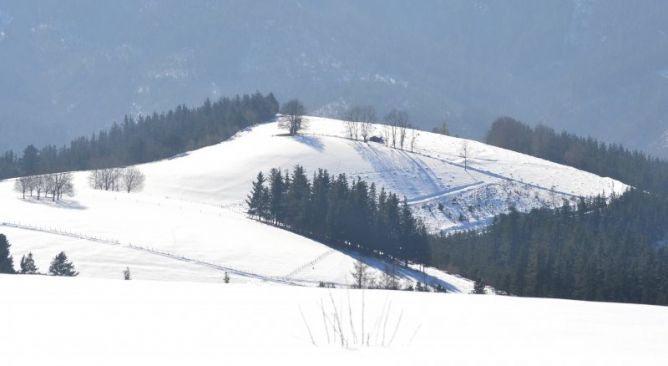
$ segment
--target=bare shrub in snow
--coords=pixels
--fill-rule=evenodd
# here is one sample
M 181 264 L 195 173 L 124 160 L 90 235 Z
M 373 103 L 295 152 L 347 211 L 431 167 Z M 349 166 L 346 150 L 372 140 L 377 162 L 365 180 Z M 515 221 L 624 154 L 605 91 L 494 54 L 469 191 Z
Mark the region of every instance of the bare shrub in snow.
M 319 311 L 322 319 L 322 325 L 310 324 L 300 305 L 299 311 L 313 346 L 328 345 L 335 345 L 345 348 L 378 347 L 387 347 L 392 346 L 400 332 L 404 315 L 403 310 L 397 312 L 393 309 L 391 301 L 386 301 L 381 308 L 375 311 L 376 316 L 372 318 L 370 322 L 366 319 L 367 315 L 364 292 L 361 293 L 359 304 L 353 304 L 350 298 L 350 293 L 346 292 L 347 298 L 342 301 L 336 301 L 330 289 L 327 299 L 321 299 Z M 413 331 L 411 337 L 406 339 L 410 345 L 422 325 L 417 325 Z M 309 319 L 317 318 L 314 316 Z

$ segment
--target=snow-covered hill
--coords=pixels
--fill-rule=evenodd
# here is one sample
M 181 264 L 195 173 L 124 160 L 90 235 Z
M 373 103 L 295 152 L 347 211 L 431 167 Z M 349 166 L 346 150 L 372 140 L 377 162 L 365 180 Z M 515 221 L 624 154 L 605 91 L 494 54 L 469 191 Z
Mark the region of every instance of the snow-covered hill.
M 308 126 L 300 137 L 285 136 L 275 123 L 260 125 L 239 134 L 232 140 L 186 154 L 177 158 L 148 165 L 142 168 L 150 175 L 148 193 L 201 202 L 216 202 L 241 211 L 244 199 L 257 172 L 275 167 L 290 169 L 296 164 L 302 164 L 309 173 L 323 167 L 333 173 L 345 173 L 351 177 L 359 177 L 406 197 L 416 213 L 426 222 L 431 231 L 464 229 L 485 224 L 493 217 L 508 210 L 511 205 L 522 211 L 544 206 L 557 207 L 563 205 L 563 200 L 576 201 L 578 197 L 624 192 L 627 188 L 624 183 L 537 158 L 469 140 L 418 131 L 413 151 L 394 149 L 378 143 L 365 143 L 348 139 L 344 121 L 314 117 L 308 117 Z M 468 161 L 466 170 L 461 153 L 463 143 L 468 145 Z M 372 135 L 384 136 L 384 125 L 373 125 Z M 437 210 L 440 202 L 444 211 Z
M 0 359 L 3 365 L 192 365 L 228 364 L 259 365 L 551 365 L 664 365 L 668 355 L 668 307 L 544 299 L 386 291 L 329 290 L 314 288 L 210 284 L 161 283 L 146 281 L 119 281 L 0 275 L 0 313 L 4 314 L 0 334 Z M 340 347 L 341 337 L 331 329 L 337 314 L 348 347 Z M 361 338 L 369 339 L 370 347 L 360 346 Z M 325 331 L 323 313 L 330 321 Z
M 322 281 L 349 284 L 354 254 L 340 252 L 308 239 L 246 218 L 244 214 L 244 200 L 257 173 L 275 167 L 289 169 L 300 163 L 310 172 L 318 168 L 362 178 L 406 197 L 417 214 L 423 218 L 432 231 L 465 229 L 486 224 L 495 215 L 507 211 L 511 205 L 525 211 L 534 207 L 561 205 L 562 201 L 599 193 L 622 192 L 626 187 L 623 183 L 531 157 L 472 141 L 466 141 L 469 147 L 468 169 L 459 154 L 465 140 L 423 132 L 418 135 L 413 153 L 378 144 L 347 140 L 343 121 L 311 117 L 303 135 L 295 137 L 285 136 L 275 123 L 259 125 L 240 133 L 231 140 L 169 159 L 139 166 L 147 177 L 144 192 L 131 194 L 93 190 L 87 186 L 87 172 L 75 173 L 75 196 L 57 204 L 47 200 L 23 199 L 13 189 L 13 181 L 0 182 L 0 231 L 9 237 L 16 258 L 32 250 L 41 269 L 46 270 L 50 259 L 60 250 L 65 250 L 79 267 L 83 276 L 120 277 L 125 266 L 130 266 L 136 278 L 208 281 L 220 281 L 226 270 L 236 282 L 268 281 L 277 283 L 312 284 Z M 470 281 L 429 268 L 427 278 L 411 270 L 402 273 L 406 281 L 439 281 L 453 292 L 468 292 L 472 287 Z M 381 271 L 385 264 L 367 259 Z M 382 135 L 382 126 L 375 126 L 374 135 Z

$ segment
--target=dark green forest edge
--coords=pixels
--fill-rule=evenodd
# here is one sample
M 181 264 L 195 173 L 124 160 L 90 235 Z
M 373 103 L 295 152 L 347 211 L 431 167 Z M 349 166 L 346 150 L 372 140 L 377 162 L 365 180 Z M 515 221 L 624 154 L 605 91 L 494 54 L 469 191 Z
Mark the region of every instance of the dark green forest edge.
M 414 217 L 405 198 L 400 201 L 396 194 L 385 191 L 382 187 L 378 193 L 374 183 L 370 184 L 360 179 L 350 181 L 344 173 L 333 177 L 325 170 L 319 169 L 310 182 L 302 166 L 295 166 L 291 174 L 275 168 L 270 171 L 268 179 L 261 171 L 253 183 L 251 192 L 247 199 L 248 213 L 251 217 L 276 225 L 335 247 L 344 248 L 351 248 L 364 253 L 376 255 L 391 259 L 424 263 L 429 260 L 428 245 L 428 234 L 422 222 Z
M 559 210 L 540 209 L 525 213 L 512 212 L 497 217 L 493 224 L 481 232 L 461 233 L 447 237 L 431 238 L 431 264 L 475 278 L 479 278 L 499 289 L 515 295 L 656 304 L 668 305 L 668 162 L 634 151 L 630 151 L 618 145 L 605 144 L 591 138 L 583 138 L 567 133 L 557 133 L 552 129 L 544 126 L 530 127 L 510 118 L 501 118 L 494 123 L 487 137 L 487 143 L 568 165 L 603 176 L 608 176 L 637 187 L 619 197 L 614 197 L 608 202 L 600 197 L 582 199 L 577 207 L 564 206 Z
M 222 98 L 214 102 L 207 99 L 200 107 L 192 108 L 182 105 L 165 113 L 142 116 L 135 119 L 126 116 L 121 124 L 115 123 L 108 129 L 88 137 L 79 137 L 66 146 L 58 147 L 51 145 L 38 149 L 32 145 L 25 148 L 21 155 L 11 151 L 6 152 L 0 156 L 0 180 L 9 178 L 66 171 L 86 170 L 125 166 L 159 160 L 202 147 L 218 143 L 232 136 L 241 130 L 259 122 L 272 120 L 278 111 L 279 105 L 273 94 L 256 93 L 251 95 L 243 95 L 230 98 Z

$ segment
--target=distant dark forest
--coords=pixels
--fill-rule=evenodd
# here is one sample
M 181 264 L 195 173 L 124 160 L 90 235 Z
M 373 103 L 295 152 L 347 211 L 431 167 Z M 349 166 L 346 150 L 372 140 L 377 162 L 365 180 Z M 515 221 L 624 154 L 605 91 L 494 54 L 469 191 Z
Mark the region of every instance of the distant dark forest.
M 499 216 L 483 233 L 473 232 L 460 233 L 447 237 L 433 238 L 431 245 L 433 265 L 454 270 L 470 278 L 481 278 L 487 283 L 515 295 L 604 301 L 627 302 L 668 305 L 668 200 L 662 196 L 637 190 L 632 190 L 608 203 L 602 198 L 582 199 L 576 209 L 566 205 L 557 210 L 541 209 L 525 213 L 515 211 Z
M 556 133 L 553 129 L 540 125 L 533 128 L 510 118 L 501 118 L 494 122 L 487 136 L 487 143 L 616 179 L 636 187 L 621 196 L 609 200 L 602 197 L 582 198 L 576 208 L 566 204 L 559 210 L 540 209 L 525 213 L 514 211 L 497 217 L 492 225 L 481 232 L 474 231 L 431 238 L 432 263 L 436 266 L 453 270 L 473 278 L 479 278 L 499 289 L 515 295 L 656 304 L 668 305 L 668 198 L 668 162 L 616 145 L 605 144 L 590 138 L 584 138 L 564 132 Z
M 135 120 L 127 116 L 121 124 L 114 123 L 111 128 L 88 137 L 77 138 L 67 146 L 58 147 L 51 145 L 39 149 L 30 144 L 21 154 L 9 151 L 0 156 L 0 179 L 56 172 L 96 169 L 123 166 L 153 161 L 169 157 L 191 150 L 218 143 L 232 136 L 239 131 L 255 123 L 272 119 L 278 111 L 279 105 L 273 94 L 264 95 L 256 93 L 251 95 L 236 96 L 232 98 L 223 98 L 213 103 L 207 99 L 200 107 L 190 108 L 183 105 L 164 113 L 141 116 Z
M 496 119 L 486 137 L 486 143 L 493 145 L 538 157 L 558 163 L 567 165 L 599 175 L 616 179 L 640 189 L 663 194 L 668 194 L 668 161 L 663 160 L 649 156 L 641 152 L 629 150 L 620 145 L 604 143 L 592 138 L 586 138 L 565 132 L 558 133 L 551 128 L 541 125 L 532 128 L 511 118 Z

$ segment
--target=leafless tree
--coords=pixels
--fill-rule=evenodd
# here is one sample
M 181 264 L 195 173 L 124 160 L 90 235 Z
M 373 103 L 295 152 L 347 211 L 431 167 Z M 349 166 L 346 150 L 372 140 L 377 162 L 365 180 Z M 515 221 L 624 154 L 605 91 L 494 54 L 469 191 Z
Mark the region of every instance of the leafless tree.
M 138 169 L 134 167 L 129 167 L 124 169 L 122 173 L 122 184 L 124 189 L 129 193 L 133 191 L 141 190 L 145 181 L 145 175 Z
M 45 177 L 42 175 L 37 175 L 39 176 L 34 176 L 34 181 L 33 179 L 34 185 L 34 190 L 36 191 L 37 195 L 37 199 L 40 200 L 41 192 L 46 192 L 46 185 L 47 183 Z
M 279 127 L 289 130 L 289 135 L 293 136 L 299 133 L 300 130 L 305 127 L 305 118 L 304 120 L 305 109 L 304 105 L 297 99 L 293 99 L 284 104 L 281 108 L 281 114 L 283 114 L 283 118 L 279 122 Z
M 410 132 L 410 151 L 414 153 L 416 141 L 420 134 L 415 129 L 411 129 Z
M 352 107 L 344 116 L 344 120 L 346 131 L 348 138 L 353 140 L 357 140 L 359 135 L 359 123 L 358 121 L 359 117 L 355 108 L 356 107 Z
M 32 184 L 32 177 L 28 176 L 24 176 L 26 177 L 20 177 L 15 180 L 14 189 L 16 191 L 22 194 L 22 198 L 25 199 L 26 197 L 26 192 L 30 191 L 30 188 Z
M 346 128 L 349 138 L 357 140 L 360 138 L 365 142 L 367 142 L 373 126 L 372 123 L 375 122 L 376 116 L 374 107 L 369 105 L 363 105 L 361 106 L 353 106 L 345 113 Z
M 360 134 L 364 142 L 367 142 L 370 135 L 372 131 L 373 124 L 376 120 L 376 112 L 374 107 L 369 105 L 365 105 L 367 106 L 362 106 L 358 107 L 360 110 L 359 114 L 360 124 Z
M 359 260 L 354 263 L 353 267 L 353 271 L 351 273 L 354 282 L 353 285 L 354 287 L 359 289 L 367 287 L 368 284 L 372 276 L 371 276 L 369 268 L 366 264 Z
M 464 163 L 465 171 L 467 170 L 469 155 L 470 157 L 470 148 L 468 142 L 469 141 L 463 140 L 460 147 L 460 157 L 464 159 Z
M 42 176 L 44 184 L 44 188 L 45 198 L 48 198 L 48 194 L 51 193 L 52 195 L 52 200 L 55 201 L 55 195 L 56 197 L 55 189 L 56 191 L 54 176 L 51 174 L 46 174 Z
M 97 189 L 108 191 L 117 191 L 120 186 L 119 182 L 122 173 L 122 169 L 118 168 L 109 168 L 105 169 L 94 170 L 90 174 L 89 178 L 89 183 L 92 188 Z
M 53 200 L 61 200 L 64 195 L 74 195 L 73 181 L 72 183 L 73 175 L 69 172 L 64 172 L 62 173 L 57 173 L 51 174 L 49 179 L 52 183 L 52 192 Z
M 386 115 L 384 119 L 386 123 L 389 127 L 389 136 L 388 136 L 391 140 L 391 144 L 393 148 L 396 148 L 398 143 L 400 149 L 404 148 L 405 141 L 408 125 L 408 115 L 405 111 L 401 111 L 394 109 Z

